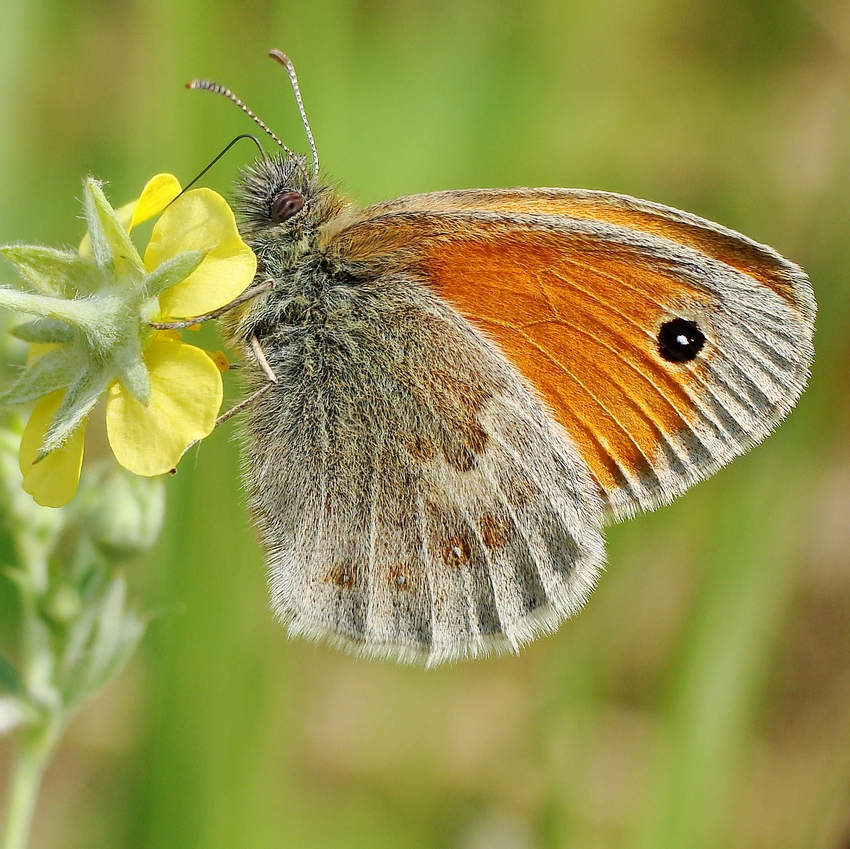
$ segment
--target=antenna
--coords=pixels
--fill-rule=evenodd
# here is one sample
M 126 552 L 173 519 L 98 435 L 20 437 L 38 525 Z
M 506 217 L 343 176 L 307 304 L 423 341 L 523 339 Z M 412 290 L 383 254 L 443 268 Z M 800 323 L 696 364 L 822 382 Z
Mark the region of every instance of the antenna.
M 285 68 L 290 80 L 294 93 L 301 118 L 308 140 L 312 155 L 314 176 L 319 174 L 319 163 L 317 150 L 311 129 L 308 122 L 295 70 L 291 61 L 285 54 L 278 50 L 273 49 L 269 52 L 269 56 L 274 59 Z
M 236 105 L 269 135 L 277 145 L 292 157 L 296 157 L 295 153 L 254 113 L 235 95 L 227 88 L 217 83 L 208 80 L 196 79 L 186 84 L 187 88 L 193 90 L 206 90 L 224 96 Z M 314 151 L 314 163 L 315 161 L 315 149 Z M 300 105 L 300 95 L 298 101 Z

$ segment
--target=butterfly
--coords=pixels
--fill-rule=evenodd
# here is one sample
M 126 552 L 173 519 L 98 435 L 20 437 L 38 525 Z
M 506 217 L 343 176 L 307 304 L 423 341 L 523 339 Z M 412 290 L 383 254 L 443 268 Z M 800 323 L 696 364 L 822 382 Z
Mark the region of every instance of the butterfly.
M 582 607 L 604 564 L 603 525 L 663 505 L 763 439 L 792 410 L 806 383 L 813 356 L 814 295 L 804 271 L 769 248 L 725 227 L 670 207 L 604 191 L 523 188 L 445 191 L 409 196 L 359 209 L 320 176 L 307 118 L 313 165 L 287 148 L 253 162 L 239 177 L 235 205 L 242 235 L 258 256 L 255 296 L 221 318 L 226 337 L 246 356 L 245 476 L 252 511 L 268 556 L 272 606 L 293 635 L 324 639 L 361 655 L 433 664 L 516 648 L 559 624 Z M 294 72 L 284 54 L 272 53 L 288 69 L 303 113 Z

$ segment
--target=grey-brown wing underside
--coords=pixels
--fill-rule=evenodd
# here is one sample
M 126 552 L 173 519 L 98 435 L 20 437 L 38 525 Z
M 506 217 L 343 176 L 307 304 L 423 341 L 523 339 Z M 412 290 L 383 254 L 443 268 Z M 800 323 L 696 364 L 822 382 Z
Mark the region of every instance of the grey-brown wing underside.
M 293 634 L 326 639 L 361 654 L 429 663 L 513 649 L 542 631 L 552 629 L 584 602 L 603 560 L 601 495 L 573 445 L 509 363 L 461 317 L 422 286 L 403 277 L 331 287 L 314 307 L 323 320 L 309 327 L 281 327 L 265 349 L 279 382 L 250 412 L 246 468 L 253 509 L 269 558 L 269 576 L 274 608 Z

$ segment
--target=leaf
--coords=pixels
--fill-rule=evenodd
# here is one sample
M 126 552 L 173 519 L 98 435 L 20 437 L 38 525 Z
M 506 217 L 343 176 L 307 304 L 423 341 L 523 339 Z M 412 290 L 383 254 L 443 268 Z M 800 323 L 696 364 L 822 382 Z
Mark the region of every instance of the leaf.
M 70 681 L 81 677 L 81 669 L 87 656 L 89 643 L 95 630 L 100 610 L 100 604 L 98 598 L 90 598 L 84 604 L 82 612 L 69 631 L 61 661 L 61 674 Z
M 150 402 L 152 390 L 151 377 L 146 363 L 142 355 L 141 346 L 137 345 L 132 348 L 128 347 L 116 353 L 116 368 L 119 380 L 127 389 L 141 404 L 146 405 Z
M 13 583 L 17 586 L 20 592 L 34 596 L 36 592 L 31 575 L 20 567 L 15 566 L 11 566 L 3 569 L 3 574 Z
M 97 675 L 89 681 L 94 693 L 109 681 L 114 675 L 118 674 L 132 655 L 144 634 L 146 623 L 135 611 L 129 610 L 123 612 L 115 630 L 111 635 L 111 640 L 107 645 L 98 665 L 94 670 Z
M 165 261 L 154 270 L 145 280 L 145 287 L 150 297 L 157 297 L 162 293 L 185 279 L 198 268 L 208 254 L 209 250 L 195 250 L 185 252 Z
M 91 298 L 69 299 L 25 292 L 10 287 L 0 286 L 0 306 L 15 312 L 59 320 L 90 333 L 97 332 L 103 321 L 103 303 Z
M 25 342 L 38 345 L 60 345 L 67 342 L 73 342 L 76 337 L 75 330 L 63 321 L 58 321 L 54 318 L 39 318 L 34 321 L 29 321 L 24 324 L 19 324 L 9 329 L 9 333 Z
M 117 276 L 125 275 L 143 277 L 146 272 L 140 256 L 121 221 L 105 196 L 99 183 L 92 179 L 87 179 L 84 183 L 85 198 L 84 203 L 86 218 L 88 222 L 94 256 L 98 264 L 111 266 Z
M 27 721 L 27 712 L 26 707 L 23 702 L 19 699 L 11 697 L 0 697 L 0 735 L 6 734 L 23 724 Z
M 47 317 L 11 327 L 9 331 L 12 335 L 28 343 L 43 344 L 57 344 L 73 342 L 75 336 L 75 330 L 63 322 Z
M 83 181 L 84 197 L 83 204 L 92 254 L 97 265 L 111 269 L 113 261 L 110 245 L 107 239 L 105 229 L 95 203 L 94 194 L 95 188 L 102 194 L 99 182 L 90 178 Z
M 85 366 L 82 352 L 73 348 L 61 347 L 46 353 L 31 364 L 7 391 L 0 393 L 0 405 L 19 405 L 42 397 L 56 390 L 65 388 L 80 378 Z
M 110 582 L 98 602 L 88 607 L 84 616 L 75 626 L 69 640 L 68 652 L 63 660 L 63 670 L 67 675 L 67 681 L 64 687 L 66 703 L 71 707 L 77 707 L 97 691 L 125 665 L 143 635 L 146 624 L 135 611 L 125 609 L 126 585 L 122 576 L 116 576 Z
M 105 391 L 112 378 L 110 374 L 103 370 L 96 372 L 86 372 L 67 390 L 43 443 L 39 458 L 60 447 L 80 425 Z
M 47 247 L 24 245 L 9 245 L 0 247 L 0 252 L 15 266 L 21 277 L 35 289 L 45 295 L 57 297 L 67 297 L 90 294 L 100 288 L 102 276 L 97 266 L 90 258 L 82 256 L 76 252 L 62 251 Z

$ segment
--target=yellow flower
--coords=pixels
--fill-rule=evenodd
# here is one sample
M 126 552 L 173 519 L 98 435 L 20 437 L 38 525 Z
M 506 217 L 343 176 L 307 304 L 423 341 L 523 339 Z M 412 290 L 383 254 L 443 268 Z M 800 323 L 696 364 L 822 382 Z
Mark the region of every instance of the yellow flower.
M 64 348 L 61 367 L 50 362 L 38 373 L 38 361 L 24 375 L 41 388 L 29 391 L 29 398 L 41 396 L 24 431 L 20 456 L 25 489 L 42 506 L 61 506 L 75 495 L 83 458 L 85 419 L 97 399 L 106 393 L 106 421 L 109 443 L 120 465 L 137 474 L 151 477 L 172 470 L 188 446 L 210 434 L 214 426 L 223 398 L 221 373 L 211 354 L 181 341 L 177 333 L 154 331 L 149 324 L 207 314 L 231 302 L 252 283 L 257 259 L 240 237 L 232 211 L 221 196 L 205 187 L 182 194 L 175 177 L 162 173 L 148 182 L 138 201 L 114 212 L 96 185 L 87 206 L 89 231 L 80 247 L 79 258 L 111 272 L 111 291 L 102 286 L 95 294 L 102 297 L 101 324 L 87 315 L 64 318 L 59 307 L 17 308 L 48 317 L 42 323 L 65 319 L 73 330 L 61 326 L 54 337 L 65 340 L 52 348 Z M 57 373 L 79 354 L 68 334 L 85 334 L 90 348 L 93 339 L 106 350 L 109 368 L 103 368 L 103 353 L 80 380 L 53 379 L 61 387 L 45 395 L 52 366 Z M 121 231 L 125 231 L 159 214 L 142 261 Z M 71 424 L 49 445 L 64 410 Z M 5 395 L 18 399 L 26 394 L 23 380 Z M 28 341 L 44 341 L 47 331 L 32 330 Z M 80 310 L 79 284 L 71 294 L 75 309 Z M 60 362 L 54 350 L 40 359 Z M 3 250 L 21 268 L 26 261 Z
M 60 507 L 72 499 L 77 490 L 83 459 L 86 424 L 85 419 L 61 448 L 49 453 L 36 463 L 43 441 L 63 398 L 64 390 L 58 390 L 41 399 L 35 406 L 22 435 L 19 456 L 20 467 L 23 474 L 23 487 L 39 505 L 50 507 Z

